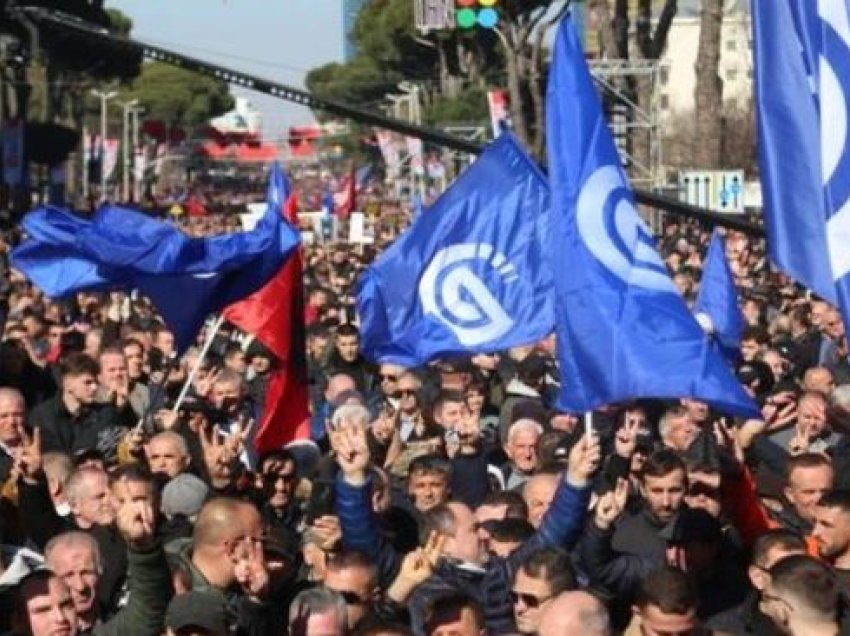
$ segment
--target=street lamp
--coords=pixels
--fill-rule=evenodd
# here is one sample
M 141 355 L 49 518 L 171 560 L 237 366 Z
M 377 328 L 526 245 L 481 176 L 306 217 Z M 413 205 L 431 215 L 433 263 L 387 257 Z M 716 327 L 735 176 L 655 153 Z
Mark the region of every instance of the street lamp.
M 100 186 L 102 198 L 106 199 L 106 173 L 104 169 L 105 149 L 105 144 L 107 132 L 107 102 L 119 94 L 115 91 L 103 91 L 93 90 L 90 92 L 101 100 L 101 131 L 100 154 L 101 181 Z

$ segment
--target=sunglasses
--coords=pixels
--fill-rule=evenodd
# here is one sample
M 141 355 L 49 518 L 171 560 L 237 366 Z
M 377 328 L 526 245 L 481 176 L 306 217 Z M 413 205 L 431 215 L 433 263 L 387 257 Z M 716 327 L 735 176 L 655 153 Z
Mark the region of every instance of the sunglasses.
M 393 392 L 392 397 L 396 398 L 411 397 L 415 397 L 418 393 L 414 390 L 410 389 L 404 389 Z
M 703 496 L 714 499 L 720 499 L 720 489 L 698 482 L 691 485 L 688 490 L 688 494 L 692 497 Z
M 290 482 L 296 479 L 296 473 L 281 474 L 283 473 L 269 473 L 267 474 L 263 474 L 262 477 L 264 484 L 269 485 L 274 485 L 278 480 L 282 480 L 286 482 Z
M 366 601 L 360 597 L 357 593 L 350 591 L 336 591 L 344 600 L 347 605 L 362 605 L 366 603 Z
M 397 375 L 385 374 L 380 374 L 380 379 L 383 381 L 389 381 L 394 382 L 398 380 L 398 376 Z
M 540 597 L 530 594 L 513 591 L 510 592 L 512 603 L 515 605 L 522 601 L 523 605 L 530 609 L 536 609 L 549 600 L 552 597 Z

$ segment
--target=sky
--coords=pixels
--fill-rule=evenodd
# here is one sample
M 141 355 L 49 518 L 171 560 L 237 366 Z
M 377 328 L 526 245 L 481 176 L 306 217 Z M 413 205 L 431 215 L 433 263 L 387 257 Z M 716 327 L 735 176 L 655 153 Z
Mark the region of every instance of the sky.
M 107 0 L 107 6 L 119 9 L 133 20 L 132 38 L 228 67 L 298 87 L 304 87 L 304 78 L 310 69 L 328 62 L 341 61 L 343 48 L 342 27 L 342 0 Z M 240 88 L 234 88 L 234 94 L 246 94 L 253 104 L 263 112 L 263 131 L 267 138 L 280 137 L 289 126 L 312 122 L 309 110 L 287 102 Z

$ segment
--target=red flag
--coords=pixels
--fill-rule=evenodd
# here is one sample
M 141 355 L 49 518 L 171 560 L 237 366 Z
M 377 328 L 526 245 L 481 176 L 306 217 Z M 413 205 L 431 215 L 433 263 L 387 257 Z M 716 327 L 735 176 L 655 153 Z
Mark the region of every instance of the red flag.
M 258 454 L 281 448 L 285 444 L 296 439 L 310 438 L 310 421 L 305 329 L 301 247 L 262 289 L 224 310 L 224 318 L 244 331 L 252 334 L 279 359 L 270 372 L 262 418 L 259 424 L 254 442 Z M 297 200 L 292 194 L 284 205 L 284 216 L 297 228 Z
M 354 168 L 343 182 L 342 189 L 334 196 L 335 212 L 337 216 L 340 220 L 347 220 L 350 215 L 356 208 L 356 181 Z

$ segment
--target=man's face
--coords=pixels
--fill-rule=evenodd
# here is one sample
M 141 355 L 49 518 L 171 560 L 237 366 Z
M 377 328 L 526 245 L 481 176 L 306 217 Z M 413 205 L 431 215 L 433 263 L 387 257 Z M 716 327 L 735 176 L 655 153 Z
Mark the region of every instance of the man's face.
M 60 546 L 51 552 L 48 566 L 67 587 L 70 591 L 76 613 L 81 616 L 86 616 L 94 610 L 96 602 L 96 589 L 99 579 L 99 574 L 94 552 L 89 545 L 81 543 Z
M 686 492 L 686 475 L 684 470 L 677 469 L 664 476 L 644 476 L 641 486 L 641 491 L 651 513 L 660 521 L 664 523 L 669 522 L 680 508 Z
M 121 385 L 127 382 L 129 378 L 127 362 L 123 354 L 113 353 L 105 353 L 100 358 L 100 383 L 105 387 L 110 388 Z
M 446 401 L 435 411 L 434 416 L 435 421 L 445 430 L 455 430 L 462 418 L 466 409 L 466 405 L 462 402 Z
M 748 362 L 754 361 L 760 351 L 760 346 L 756 340 L 748 339 L 741 342 L 741 354 L 743 361 Z
M 130 480 L 125 478 L 121 478 L 112 485 L 112 499 L 113 505 L 116 511 L 125 504 L 130 502 L 137 503 L 141 502 L 150 505 L 153 510 L 157 510 L 154 492 L 152 485 L 143 481 Z
M 409 476 L 408 492 L 413 501 L 415 508 L 421 512 L 426 512 L 432 508 L 444 502 L 448 499 L 448 482 L 445 476 L 441 474 L 432 472 L 414 472 Z
M 504 519 L 506 514 L 507 506 L 503 504 L 497 505 L 492 505 L 482 504 L 475 511 L 476 526 L 479 539 L 484 545 L 490 548 L 490 543 L 492 538 L 488 530 L 484 526 L 485 522 L 490 521 L 499 521 Z
M 457 612 L 451 616 L 446 615 L 433 617 L 426 625 L 427 634 L 430 636 L 481 636 L 484 632 L 482 628 L 477 621 L 474 612 L 468 608 L 464 608 Z
M 833 486 L 834 475 L 831 466 L 816 466 L 814 467 L 798 467 L 791 472 L 788 478 L 788 484 L 784 491 L 786 498 L 801 518 L 810 522 L 815 522 L 817 505 L 824 493 L 829 492 Z
M 523 634 L 536 634 L 542 612 L 553 596 L 551 588 L 548 582 L 542 578 L 534 578 L 528 575 L 520 568 L 517 572 L 512 592 L 514 615 L 518 631 Z
M 107 477 L 105 473 L 92 473 L 86 475 L 77 497 L 71 504 L 71 509 L 81 527 L 86 528 L 96 524 L 103 525 L 110 525 L 114 520 L 114 510 L 112 506 L 111 495 Z
M 365 568 L 357 567 L 349 567 L 338 569 L 329 566 L 325 576 L 324 584 L 328 589 L 338 592 L 345 598 L 347 611 L 348 629 L 353 629 L 357 622 L 362 618 L 373 601 L 374 592 L 369 571 Z
M 516 430 L 505 446 L 505 450 L 509 458 L 518 471 L 527 474 L 531 474 L 536 470 L 538 461 L 537 452 L 537 444 L 540 434 L 535 430 Z
M 417 394 L 420 387 L 413 377 L 405 376 L 399 380 L 397 388 L 397 393 L 399 401 L 399 410 L 408 414 L 415 412 L 418 407 Z
M 64 390 L 69 395 L 74 399 L 84 405 L 89 405 L 94 403 L 98 384 L 94 375 L 89 373 L 84 373 L 77 375 L 64 377 L 62 381 Z
M 850 547 L 850 516 L 845 513 L 838 507 L 831 507 L 817 506 L 815 514 L 815 521 L 812 536 L 816 540 L 820 556 L 828 561 L 832 561 L 838 557 L 847 554 Z
M 225 361 L 225 366 L 239 374 L 243 374 L 247 369 L 247 365 L 245 353 L 241 351 L 234 351 L 229 354 Z
M 238 411 L 241 394 L 241 388 L 237 383 L 227 381 L 225 382 L 218 382 L 214 384 L 212 392 L 212 400 L 215 408 L 224 410 L 229 415 L 233 415 Z
M 335 344 L 337 350 L 341 358 L 346 362 L 354 362 L 357 358 L 359 350 L 359 338 L 355 335 L 343 335 L 341 336 L 337 336 Z
M 827 424 L 826 419 L 826 406 L 824 401 L 812 395 L 807 395 L 799 401 L 797 412 L 797 424 L 799 430 L 808 430 L 810 438 L 815 438 L 824 432 Z
M 701 401 L 688 398 L 682 399 L 682 404 L 687 411 L 688 415 L 693 422 L 700 423 L 704 422 L 708 419 L 709 413 L 709 408 L 707 403 Z
M 146 455 L 149 467 L 152 473 L 164 475 L 171 479 L 185 471 L 188 465 L 189 458 L 183 451 L 178 442 L 172 439 L 155 437 L 145 448 Z
M 132 343 L 124 346 L 124 354 L 127 365 L 127 370 L 128 374 L 131 379 L 137 379 L 142 375 L 143 371 L 144 357 L 142 347 L 136 344 Z
M 380 389 L 382 394 L 385 398 L 392 397 L 398 389 L 398 383 L 400 375 L 403 371 L 400 366 L 384 364 L 380 368 L 379 372 L 380 384 Z
M 24 591 L 27 599 L 25 605 L 29 631 L 32 636 L 74 636 L 76 632 L 77 614 L 71 591 L 58 577 L 51 577 L 46 581 L 40 580 L 25 584 Z
M 697 437 L 699 433 L 699 429 L 689 415 L 683 415 L 682 416 L 674 417 L 669 420 L 666 435 L 664 440 L 666 445 L 676 450 L 683 451 L 687 450 Z
M 154 343 L 154 346 L 167 356 L 170 356 L 174 351 L 174 335 L 170 331 L 164 330 L 157 333 Z
M 844 326 L 839 312 L 831 308 L 830 310 L 825 316 L 822 326 L 824 333 L 832 339 L 836 341 L 843 337 L 845 334 Z
M 252 357 L 250 365 L 256 375 L 261 375 L 267 372 L 271 367 L 271 360 L 264 355 L 256 355 Z
M 528 480 L 525 485 L 523 491 L 523 495 L 529 510 L 529 522 L 536 528 L 538 528 L 545 514 L 548 510 L 554 497 L 558 484 L 558 477 L 554 475 L 538 475 Z
M 668 636 L 674 634 L 678 636 L 689 636 L 697 634 L 698 621 L 695 609 L 683 614 L 666 613 L 656 606 L 650 604 L 645 608 L 636 612 L 640 618 L 641 632 L 644 636 Z
M 454 536 L 447 537 L 443 551 L 445 555 L 476 564 L 484 563 L 488 556 L 485 543 L 480 539 L 475 514 L 463 503 L 449 503 L 448 505 L 455 519 Z
M 23 399 L 19 396 L 10 394 L 0 394 L 0 442 L 9 447 L 16 447 L 22 442 L 20 432 L 23 428 L 25 420 L 25 408 Z
M 273 459 L 263 463 L 262 473 L 264 496 L 272 508 L 282 509 L 289 505 L 292 499 L 297 477 L 295 465 L 292 461 L 281 461 Z

